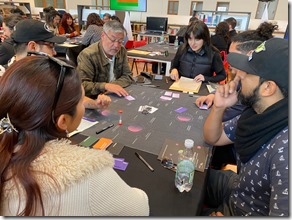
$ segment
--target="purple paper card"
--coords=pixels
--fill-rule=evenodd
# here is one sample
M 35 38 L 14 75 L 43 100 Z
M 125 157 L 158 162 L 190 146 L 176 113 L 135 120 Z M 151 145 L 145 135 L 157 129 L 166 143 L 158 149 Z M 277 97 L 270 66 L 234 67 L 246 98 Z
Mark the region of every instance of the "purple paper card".
M 181 113 L 187 111 L 187 108 L 183 107 L 181 107 L 175 110 L 175 111 L 179 113 Z
M 123 158 L 114 158 L 114 160 L 120 162 L 124 162 L 125 159 Z
M 160 99 L 165 100 L 169 100 L 169 101 L 173 99 L 170 97 L 165 96 L 161 96 Z
M 172 92 L 168 91 L 166 91 L 164 95 L 167 96 L 172 96 Z
M 125 171 L 128 165 L 128 162 L 121 161 L 119 160 L 115 160 L 115 163 L 113 168 L 116 169 Z
M 130 101 L 132 101 L 136 99 L 130 95 L 127 96 L 125 96 L 125 100 L 126 99 Z

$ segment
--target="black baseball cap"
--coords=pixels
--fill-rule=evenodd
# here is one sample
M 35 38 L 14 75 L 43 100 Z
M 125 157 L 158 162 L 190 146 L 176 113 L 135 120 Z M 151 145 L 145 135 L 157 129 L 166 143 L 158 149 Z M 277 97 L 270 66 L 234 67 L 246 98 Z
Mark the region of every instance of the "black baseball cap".
M 266 41 L 265 41 L 254 50 L 250 56 L 245 55 L 237 53 L 228 53 L 227 60 L 230 65 L 235 68 L 260 77 L 267 80 L 271 80 L 275 82 L 280 86 L 288 90 L 289 84 L 289 52 L 288 41 L 284 39 L 278 38 L 272 38 Z
M 26 43 L 30 41 L 42 41 L 56 43 L 62 43 L 66 41 L 66 37 L 56 36 L 54 34 L 49 28 L 46 23 L 37 20 L 31 19 L 25 19 L 20 21 L 14 26 L 14 30 L 11 37 L 15 42 L 20 43 Z

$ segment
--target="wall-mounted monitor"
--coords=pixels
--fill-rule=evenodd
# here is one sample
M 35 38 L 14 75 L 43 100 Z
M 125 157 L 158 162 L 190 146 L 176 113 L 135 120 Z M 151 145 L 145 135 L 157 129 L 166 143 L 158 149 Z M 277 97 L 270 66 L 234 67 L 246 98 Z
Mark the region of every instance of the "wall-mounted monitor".
M 147 0 L 110 0 L 110 10 L 116 10 L 131 11 L 142 12 L 146 12 L 147 10 Z
M 99 14 L 102 19 L 105 13 L 107 13 L 111 15 L 111 16 L 115 15 L 115 11 L 111 10 L 100 10 L 100 14 Z
M 146 17 L 146 31 L 149 32 L 167 32 L 168 24 L 168 18 L 166 17 Z

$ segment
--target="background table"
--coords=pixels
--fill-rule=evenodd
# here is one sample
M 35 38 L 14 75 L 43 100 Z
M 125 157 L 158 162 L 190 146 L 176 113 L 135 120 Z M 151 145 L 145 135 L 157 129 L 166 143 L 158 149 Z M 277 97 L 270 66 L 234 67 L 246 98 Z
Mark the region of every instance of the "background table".
M 79 54 L 85 47 L 85 46 L 81 44 L 82 38 L 83 37 L 74 37 L 72 38 L 68 38 L 64 43 L 55 45 L 55 49 L 57 53 L 57 56 L 61 56 L 65 57 L 71 61 L 76 65 L 77 65 L 77 58 Z
M 165 74 L 167 76 L 169 76 L 171 66 L 171 62 L 176 54 L 177 48 L 167 43 L 151 43 L 144 46 L 136 48 L 132 50 L 128 50 L 128 58 L 137 59 L 143 59 L 145 60 L 154 62 L 158 62 L 159 66 L 158 67 L 158 74 L 160 73 L 161 65 L 161 63 L 166 63 L 166 67 Z M 152 56 L 148 54 L 147 55 L 138 53 L 135 53 L 135 51 L 139 51 L 156 52 L 160 52 L 164 54 L 166 50 L 167 52 L 168 50 L 168 56 L 162 55 L 158 55 Z

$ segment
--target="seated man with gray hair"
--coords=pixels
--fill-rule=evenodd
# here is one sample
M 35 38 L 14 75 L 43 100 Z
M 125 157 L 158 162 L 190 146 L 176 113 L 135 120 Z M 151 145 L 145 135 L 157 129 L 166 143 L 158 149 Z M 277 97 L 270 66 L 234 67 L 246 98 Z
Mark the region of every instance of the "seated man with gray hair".
M 131 71 L 128 63 L 127 50 L 122 46 L 126 32 L 126 30 L 120 22 L 116 21 L 109 21 L 103 25 L 103 31 L 101 36 L 101 40 L 84 49 L 79 55 L 77 59 L 78 64 L 77 69 L 83 84 L 85 91 L 85 95 L 91 97 L 96 97 L 98 94 L 106 92 L 114 93 L 120 96 L 127 96 L 128 92 L 123 88 L 130 85 L 133 80 L 131 76 Z

